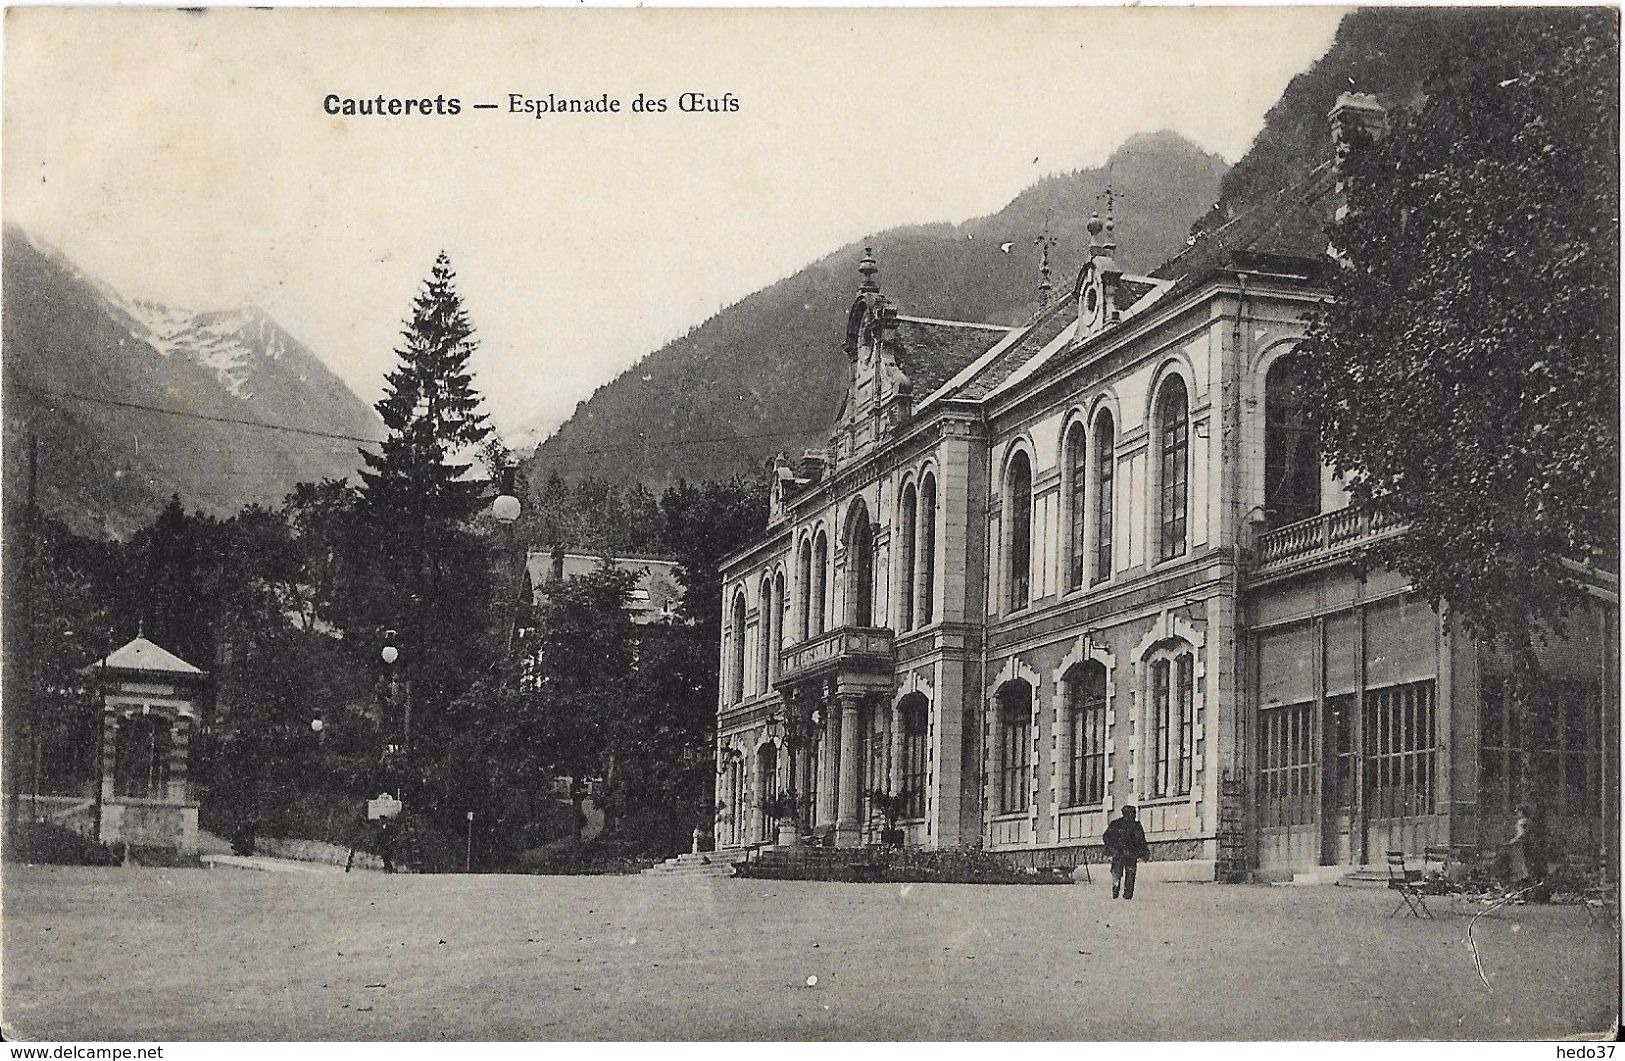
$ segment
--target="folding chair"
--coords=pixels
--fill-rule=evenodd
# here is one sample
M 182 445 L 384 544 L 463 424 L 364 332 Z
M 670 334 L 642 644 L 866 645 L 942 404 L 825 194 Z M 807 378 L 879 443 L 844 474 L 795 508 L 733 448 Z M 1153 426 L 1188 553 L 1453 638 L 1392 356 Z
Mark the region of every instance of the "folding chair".
M 1410 916 L 1433 918 L 1432 913 L 1427 909 L 1420 887 L 1423 875 L 1421 869 L 1407 869 L 1404 853 L 1400 851 L 1387 851 L 1386 856 L 1388 872 L 1388 889 L 1400 892 L 1401 900 L 1390 913 L 1390 919 L 1403 908 L 1409 907 Z

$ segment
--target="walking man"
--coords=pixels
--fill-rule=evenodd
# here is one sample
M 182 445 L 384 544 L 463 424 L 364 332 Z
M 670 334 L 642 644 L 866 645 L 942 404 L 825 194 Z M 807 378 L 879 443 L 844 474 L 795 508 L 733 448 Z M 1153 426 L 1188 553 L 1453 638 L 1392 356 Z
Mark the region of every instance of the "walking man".
M 1149 849 L 1143 829 L 1137 820 L 1137 808 L 1132 805 L 1124 805 L 1120 817 L 1109 824 L 1103 836 L 1104 847 L 1111 859 L 1112 887 L 1113 898 L 1133 899 L 1138 860 L 1149 857 Z

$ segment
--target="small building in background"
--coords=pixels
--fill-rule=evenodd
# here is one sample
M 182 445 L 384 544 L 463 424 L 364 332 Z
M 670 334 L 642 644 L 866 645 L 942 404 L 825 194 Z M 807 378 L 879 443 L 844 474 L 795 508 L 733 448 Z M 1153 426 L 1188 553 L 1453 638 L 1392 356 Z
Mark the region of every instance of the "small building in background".
M 207 674 L 140 635 L 86 670 L 99 676 L 104 687 L 97 839 L 104 843 L 169 849 L 185 855 L 196 852 L 198 839 L 198 803 L 192 799 L 188 782 L 189 747 L 198 726 L 198 694 Z
M 608 558 L 617 569 L 634 572 L 638 579 L 630 594 L 628 605 L 634 623 L 643 624 L 674 620 L 683 597 L 683 588 L 677 577 L 677 561 L 668 558 L 626 556 Z M 538 605 L 548 582 L 587 575 L 599 570 L 605 557 L 592 552 L 556 549 L 528 551 L 526 560 L 527 600 Z

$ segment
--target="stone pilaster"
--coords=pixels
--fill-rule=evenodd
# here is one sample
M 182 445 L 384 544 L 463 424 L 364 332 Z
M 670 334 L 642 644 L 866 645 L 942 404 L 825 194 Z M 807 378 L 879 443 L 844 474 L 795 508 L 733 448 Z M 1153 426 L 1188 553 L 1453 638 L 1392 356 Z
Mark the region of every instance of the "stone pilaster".
M 859 698 L 855 694 L 843 693 L 837 697 L 841 716 L 840 735 L 839 798 L 836 825 L 836 845 L 842 847 L 858 846 L 860 839 L 859 805 L 861 801 L 860 778 L 862 767 L 858 746 L 861 711 Z

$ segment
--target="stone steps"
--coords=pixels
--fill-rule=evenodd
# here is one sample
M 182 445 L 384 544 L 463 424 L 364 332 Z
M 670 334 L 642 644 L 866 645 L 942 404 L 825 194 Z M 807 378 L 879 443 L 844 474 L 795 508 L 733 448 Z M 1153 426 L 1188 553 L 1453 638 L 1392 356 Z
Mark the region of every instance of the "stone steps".
M 680 854 L 644 871 L 644 875 L 675 876 L 697 876 L 724 877 L 732 875 L 733 863 L 744 859 L 746 852 L 742 849 L 724 849 L 706 852 Z

